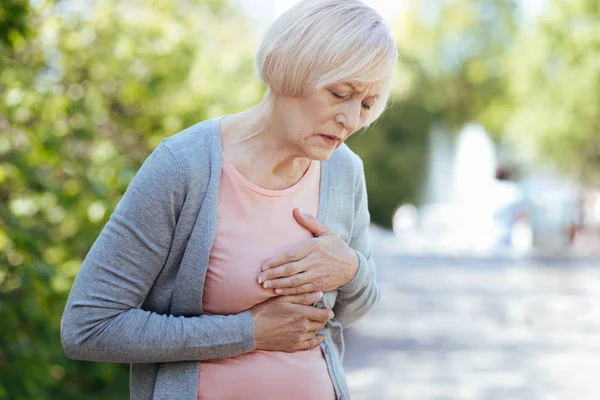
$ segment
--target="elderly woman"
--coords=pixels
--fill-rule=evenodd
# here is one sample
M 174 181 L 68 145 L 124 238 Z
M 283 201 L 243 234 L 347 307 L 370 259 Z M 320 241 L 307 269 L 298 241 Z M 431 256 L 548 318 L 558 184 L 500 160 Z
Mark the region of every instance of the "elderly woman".
M 343 143 L 350 135 L 379 117 L 386 105 L 397 53 L 395 44 L 380 16 L 358 0 L 316 0 L 301 2 L 278 18 L 266 32 L 256 56 L 256 68 L 270 91 L 259 105 L 238 114 L 203 121 L 162 141 L 143 164 L 86 257 L 72 289 L 62 320 L 62 341 L 66 354 L 73 359 L 131 363 L 131 399 L 349 399 L 349 393 L 341 362 L 344 350 L 342 328 L 365 315 L 380 298 L 367 235 L 369 217 L 362 161 Z

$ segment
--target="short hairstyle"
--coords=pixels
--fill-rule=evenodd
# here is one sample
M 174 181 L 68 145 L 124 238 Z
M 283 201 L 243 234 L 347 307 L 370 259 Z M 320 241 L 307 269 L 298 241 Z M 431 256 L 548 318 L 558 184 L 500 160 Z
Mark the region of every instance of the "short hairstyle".
M 396 44 L 382 18 L 377 12 L 359 0 L 303 0 L 278 17 L 265 32 L 255 56 L 255 64 L 259 77 L 273 92 L 286 95 L 298 95 L 345 81 L 355 81 L 367 84 L 377 84 L 381 89 L 380 97 L 374 108 L 369 124 L 379 117 L 386 107 L 391 88 L 391 79 L 398 57 Z

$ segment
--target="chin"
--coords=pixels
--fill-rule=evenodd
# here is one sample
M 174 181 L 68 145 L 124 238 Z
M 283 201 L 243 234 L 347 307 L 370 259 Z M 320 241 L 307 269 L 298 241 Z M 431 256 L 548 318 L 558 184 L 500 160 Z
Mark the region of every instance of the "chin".
M 327 150 L 320 148 L 318 149 L 312 149 L 312 151 L 307 152 L 307 158 L 318 161 L 326 161 L 332 154 L 335 149 Z

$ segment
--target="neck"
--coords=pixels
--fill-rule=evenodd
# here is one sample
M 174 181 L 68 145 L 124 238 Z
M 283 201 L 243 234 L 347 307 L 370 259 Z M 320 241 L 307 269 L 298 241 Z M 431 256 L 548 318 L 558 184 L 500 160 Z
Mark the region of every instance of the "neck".
M 273 186 L 280 186 L 290 182 L 288 186 L 298 181 L 306 171 L 310 164 L 310 159 L 303 157 L 288 139 L 285 123 L 277 118 L 275 96 L 268 94 L 262 102 L 255 107 L 238 114 L 232 115 L 222 120 L 222 135 L 223 151 L 241 173 L 252 180 L 265 182 L 276 182 Z

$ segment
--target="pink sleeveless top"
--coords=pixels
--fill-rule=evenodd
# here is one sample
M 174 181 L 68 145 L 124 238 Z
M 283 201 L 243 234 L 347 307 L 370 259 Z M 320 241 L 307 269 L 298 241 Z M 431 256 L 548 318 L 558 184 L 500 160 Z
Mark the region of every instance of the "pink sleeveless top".
M 223 154 L 223 166 L 219 196 L 216 237 L 210 255 L 203 296 L 203 309 L 208 314 L 235 314 L 243 311 L 274 296 L 273 291 L 263 289 L 257 282 L 260 267 L 264 261 L 312 237 L 312 233 L 298 224 L 292 213 L 295 208 L 315 216 L 318 210 L 320 178 L 320 162 L 314 160 L 301 180 L 291 187 L 281 190 L 270 190 L 259 187 L 241 175 Z M 225 359 L 202 361 L 200 365 L 198 400 L 232 400 L 236 399 L 255 400 L 332 400 L 336 398 L 321 347 L 310 350 L 291 353 L 273 351 L 256 351 Z

